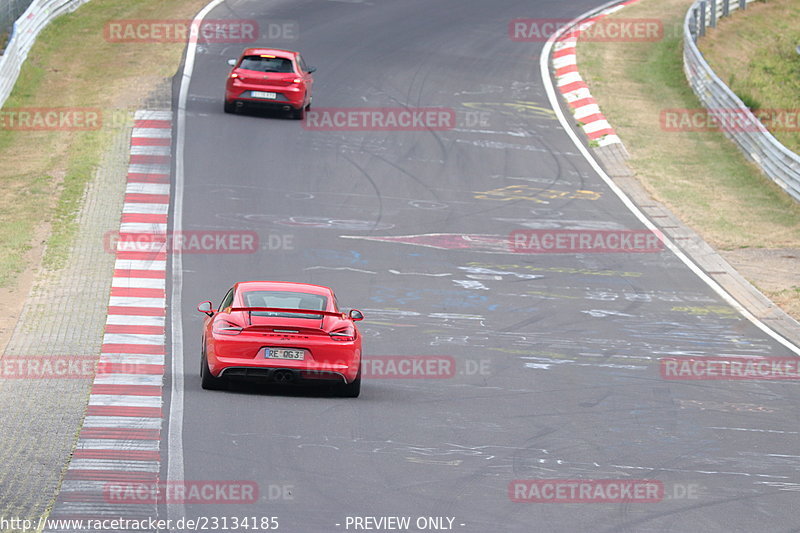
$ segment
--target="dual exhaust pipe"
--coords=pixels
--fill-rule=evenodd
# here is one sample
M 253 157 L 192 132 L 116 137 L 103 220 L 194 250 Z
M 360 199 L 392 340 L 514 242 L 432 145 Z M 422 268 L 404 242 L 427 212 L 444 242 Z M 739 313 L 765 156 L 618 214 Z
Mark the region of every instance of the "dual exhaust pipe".
M 291 370 L 280 369 L 273 372 L 272 378 L 274 382 L 281 383 L 290 383 L 294 381 L 296 377 L 295 373 Z

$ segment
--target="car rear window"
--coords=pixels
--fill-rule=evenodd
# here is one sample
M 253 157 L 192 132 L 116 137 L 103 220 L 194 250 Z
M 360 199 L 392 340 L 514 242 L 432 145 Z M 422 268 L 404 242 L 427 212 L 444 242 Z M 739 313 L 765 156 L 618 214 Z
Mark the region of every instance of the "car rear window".
M 290 59 L 275 57 L 249 56 L 245 56 L 240 63 L 239 68 L 256 71 L 263 72 L 290 73 L 294 72 L 292 62 Z
M 297 292 L 285 291 L 250 291 L 243 294 L 246 307 L 274 307 L 290 309 L 325 310 L 327 305 L 327 297 L 320 295 Z M 269 316 L 293 318 L 305 318 L 320 319 L 321 315 L 315 315 L 299 313 L 259 312 L 252 312 L 252 316 Z

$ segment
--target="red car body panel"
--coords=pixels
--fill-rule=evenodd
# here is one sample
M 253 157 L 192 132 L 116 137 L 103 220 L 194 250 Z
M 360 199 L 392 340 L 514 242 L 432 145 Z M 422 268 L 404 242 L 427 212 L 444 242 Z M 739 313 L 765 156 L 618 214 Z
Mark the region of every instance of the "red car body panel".
M 227 104 L 243 103 L 279 109 L 286 109 L 290 108 L 296 111 L 307 107 L 311 102 L 313 79 L 312 73 L 304 70 L 300 56 L 298 52 L 277 49 L 257 48 L 249 48 L 244 51 L 229 74 L 226 84 L 225 100 Z M 263 72 L 241 68 L 242 63 L 245 58 L 256 56 L 281 58 L 291 61 L 292 67 L 292 72 Z M 252 91 L 275 93 L 276 99 L 257 98 L 252 96 Z
M 205 318 L 203 336 L 204 350 L 209 370 L 214 377 L 233 376 L 268 376 L 270 371 L 280 369 L 291 370 L 300 379 L 332 380 L 347 383 L 353 382 L 358 375 L 361 359 L 361 337 L 353 319 L 336 308 L 335 296 L 330 288 L 309 284 L 285 282 L 241 282 L 234 285 L 231 305 Z M 300 308 L 251 307 L 246 305 L 245 294 L 254 292 L 299 293 L 326 297 L 326 308 L 322 310 L 307 310 L 308 316 L 264 316 L 257 313 L 282 312 L 297 315 Z M 265 357 L 264 348 L 304 350 L 304 360 L 274 359 Z

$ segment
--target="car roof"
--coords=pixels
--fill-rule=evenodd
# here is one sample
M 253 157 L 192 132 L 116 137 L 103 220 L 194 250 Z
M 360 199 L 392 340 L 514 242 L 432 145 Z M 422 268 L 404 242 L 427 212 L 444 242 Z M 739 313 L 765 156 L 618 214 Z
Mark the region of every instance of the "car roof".
M 331 296 L 333 292 L 331 288 L 323 286 L 304 283 L 292 282 L 268 281 L 247 281 L 245 282 L 238 282 L 234 287 L 236 292 L 245 292 L 261 290 L 274 291 L 285 291 L 300 292 L 327 296 Z
M 244 50 L 242 54 L 243 56 L 254 55 L 273 55 L 277 57 L 285 58 L 290 59 L 295 58 L 299 52 L 280 49 L 262 48 L 249 48 Z

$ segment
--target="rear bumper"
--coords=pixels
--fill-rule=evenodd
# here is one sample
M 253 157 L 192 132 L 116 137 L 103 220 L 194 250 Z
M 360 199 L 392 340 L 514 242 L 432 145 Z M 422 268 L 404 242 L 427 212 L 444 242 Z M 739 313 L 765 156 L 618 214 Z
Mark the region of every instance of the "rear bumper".
M 235 99 L 229 102 L 238 106 L 256 109 L 275 110 L 285 111 L 294 110 L 298 110 L 303 106 L 297 105 L 297 106 L 289 102 L 264 101 L 255 99 Z
M 349 384 L 356 378 L 360 364 L 361 353 L 360 338 L 352 342 L 341 342 L 324 339 L 304 339 L 303 343 L 295 339 L 260 339 L 256 340 L 242 336 L 225 336 L 223 340 L 216 336 L 215 340 L 207 345 L 207 360 L 210 371 L 216 377 L 225 376 L 254 377 L 273 380 L 276 371 L 281 370 L 289 371 L 295 380 L 320 380 L 331 381 L 342 380 Z M 262 347 L 272 347 L 302 349 L 306 351 L 306 357 L 302 360 L 269 359 L 262 356 Z
M 305 104 L 305 95 L 302 89 L 283 87 L 273 87 L 251 86 L 241 84 L 240 86 L 233 87 L 229 87 L 226 91 L 225 99 L 227 103 L 238 104 L 269 109 L 284 109 L 288 106 L 294 109 L 301 109 Z M 252 91 L 271 92 L 276 93 L 276 99 L 256 98 L 252 97 Z

